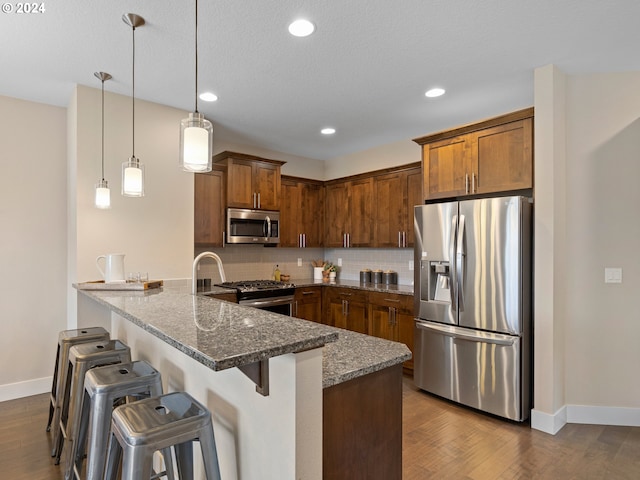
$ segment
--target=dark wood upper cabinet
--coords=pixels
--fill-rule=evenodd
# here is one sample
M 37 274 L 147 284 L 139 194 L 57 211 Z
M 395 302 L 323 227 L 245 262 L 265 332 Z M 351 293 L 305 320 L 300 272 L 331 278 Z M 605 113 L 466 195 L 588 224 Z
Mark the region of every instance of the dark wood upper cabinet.
M 213 157 L 213 162 L 226 167 L 227 193 L 226 203 L 228 207 L 270 210 L 280 210 L 281 178 L 280 173 L 281 167 L 285 162 L 267 159 L 250 155 L 225 151 Z
M 374 229 L 374 238 L 373 247 L 409 247 L 413 245 L 414 234 L 413 229 L 413 206 L 422 203 L 422 175 L 421 168 L 417 166 L 373 177 L 375 213 L 373 221 Z
M 216 166 L 213 171 L 205 173 L 198 173 L 194 175 L 194 245 L 199 246 L 215 247 L 223 246 L 224 242 L 225 217 L 226 183 L 225 173 L 223 168 Z
M 280 218 L 281 225 L 280 242 L 280 247 L 322 247 L 324 238 L 324 193 L 323 182 L 319 181 L 287 176 L 282 176 Z
M 466 126 L 416 139 L 423 149 L 424 199 L 428 200 L 530 189 L 533 189 L 533 107 Z
M 373 246 L 373 182 L 371 177 L 365 176 L 353 179 L 330 181 L 326 183 L 325 192 L 325 226 L 326 230 L 324 246 L 331 248 L 362 247 Z

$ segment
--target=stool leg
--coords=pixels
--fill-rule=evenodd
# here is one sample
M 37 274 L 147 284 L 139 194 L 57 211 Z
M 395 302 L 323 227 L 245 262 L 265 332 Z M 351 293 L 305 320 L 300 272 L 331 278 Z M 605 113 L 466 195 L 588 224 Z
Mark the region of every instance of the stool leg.
M 108 395 L 94 395 L 92 402 L 89 422 L 90 428 L 87 451 L 92 453 L 87 458 L 86 480 L 101 480 L 104 472 L 107 459 L 107 451 L 109 443 L 109 439 L 111 420 L 111 411 L 113 407 L 113 399 Z
M 123 455 L 122 480 L 133 480 L 150 479 L 153 472 L 152 464 L 153 460 L 153 451 L 152 451 L 146 447 L 128 447 Z
M 52 424 L 54 428 L 53 448 L 51 454 L 52 457 L 56 457 L 56 461 L 55 464 L 58 465 L 60 461 L 60 456 L 63 444 L 63 437 L 61 428 L 61 424 L 66 421 L 68 415 L 69 401 L 69 397 L 68 393 L 71 385 L 71 380 L 73 368 L 71 362 L 66 362 L 67 364 L 61 373 L 61 380 L 58 391 L 60 400 L 56 405 Z
M 80 419 L 80 426 L 77 438 L 73 442 L 73 447 L 67 460 L 66 473 L 67 479 L 75 477 L 77 471 L 77 477 L 80 478 L 80 473 L 82 469 L 82 465 L 86 449 L 89 422 L 91 406 L 91 398 L 85 390 Z
M 109 444 L 107 452 L 107 460 L 105 469 L 104 480 L 117 480 L 118 468 L 122 454 L 122 449 L 114 433 L 109 434 Z
M 170 447 L 162 450 L 162 457 L 163 457 L 167 480 L 175 480 L 174 465 L 172 455 L 172 450 Z
M 87 366 L 85 362 L 77 362 L 74 369 L 71 387 L 69 413 L 65 427 L 66 439 L 70 448 L 65 467 L 65 479 L 70 480 L 72 473 L 74 461 L 77 454 L 78 440 L 85 394 L 84 386 L 84 377 L 87 370 Z
M 207 480 L 221 480 L 220 472 L 214 435 L 212 426 L 209 424 L 206 432 L 201 432 L 201 435 L 199 439 L 204 463 Z
M 179 475 L 180 480 L 193 480 L 194 473 L 193 470 L 193 448 L 192 441 L 188 441 L 175 446 L 176 458 Z
M 46 430 L 49 433 L 58 399 L 57 393 L 58 391 L 58 376 L 60 356 L 60 345 L 58 344 L 53 375 L 51 393 L 51 397 L 49 415 Z

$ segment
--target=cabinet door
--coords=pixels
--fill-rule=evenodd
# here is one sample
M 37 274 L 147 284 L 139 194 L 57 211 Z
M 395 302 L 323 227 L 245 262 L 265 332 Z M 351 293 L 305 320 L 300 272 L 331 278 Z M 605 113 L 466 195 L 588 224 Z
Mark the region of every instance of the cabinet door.
M 394 326 L 392 322 L 393 317 L 391 312 L 394 307 L 390 307 L 376 304 L 369 304 L 370 310 L 369 334 L 381 338 L 389 340 L 394 340 Z
M 424 187 L 423 192 L 426 199 L 443 198 L 467 194 L 469 177 L 467 177 L 470 160 L 470 149 L 465 136 L 458 137 L 424 145 L 423 150 L 424 174 Z
M 299 247 L 299 242 L 300 226 L 302 222 L 301 201 L 301 189 L 298 183 L 294 181 L 282 180 L 281 193 L 282 198 L 280 212 L 280 247 Z
M 521 189 L 528 189 L 533 187 L 532 127 L 533 123 L 532 118 L 502 125 L 477 132 L 472 134 L 475 163 L 474 167 L 475 193 L 489 193 Z
M 395 340 L 406 345 L 412 351 L 412 358 L 404 362 L 404 367 L 413 370 L 414 337 L 414 325 L 415 321 L 412 312 L 410 311 L 397 310 L 395 316 L 395 325 L 396 333 Z
M 349 246 L 354 247 L 368 247 L 373 245 L 373 205 L 372 201 L 373 187 L 373 178 L 364 179 L 350 182 L 349 187 L 349 227 L 347 231 L 349 235 Z
M 194 244 L 204 246 L 223 246 L 224 241 L 223 237 L 224 233 L 225 215 L 225 183 L 224 172 L 213 170 L 213 172 L 194 174 Z
M 413 247 L 415 235 L 414 228 L 414 206 L 424 204 L 424 198 L 422 192 L 422 171 L 420 167 L 407 172 L 406 180 L 407 196 L 407 210 L 405 219 L 407 223 L 405 227 L 406 231 L 406 247 Z
M 256 208 L 267 210 L 278 210 L 280 206 L 280 192 L 281 188 L 280 171 L 280 167 L 271 163 L 255 162 L 253 165 L 253 184 L 254 192 L 259 196 L 256 200 Z
M 406 229 L 407 218 L 407 191 L 405 183 L 406 179 L 406 174 L 401 172 L 374 177 L 373 182 L 374 182 L 375 216 L 373 224 L 374 226 L 374 247 L 399 247 L 403 245 L 404 233 Z
M 345 300 L 345 319 L 346 329 L 364 334 L 368 333 L 367 317 L 366 310 L 366 303 L 352 300 Z
M 322 287 L 301 287 L 296 289 L 294 297 L 295 305 L 295 317 L 307 320 L 322 323 Z
M 322 247 L 324 244 L 324 189 L 321 184 L 311 183 L 300 183 L 301 201 L 297 204 L 301 206 L 301 218 L 302 232 L 305 237 L 305 246 L 310 248 L 317 247 Z
M 252 179 L 253 175 L 253 162 L 244 160 L 233 159 L 227 163 L 227 183 L 228 187 L 227 198 L 227 203 L 229 207 L 242 208 L 254 208 L 254 191 Z
M 326 232 L 324 246 L 330 248 L 343 248 L 344 234 L 347 233 L 348 223 L 348 190 L 346 182 L 326 185 L 325 196 L 325 220 Z

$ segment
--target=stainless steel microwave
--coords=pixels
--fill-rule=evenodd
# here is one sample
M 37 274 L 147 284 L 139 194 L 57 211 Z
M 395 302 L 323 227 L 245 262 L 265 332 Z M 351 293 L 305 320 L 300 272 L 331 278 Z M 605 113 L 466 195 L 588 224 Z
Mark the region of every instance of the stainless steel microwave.
M 232 244 L 278 244 L 280 240 L 280 212 L 274 211 L 231 208 L 227 208 L 227 215 L 226 242 Z

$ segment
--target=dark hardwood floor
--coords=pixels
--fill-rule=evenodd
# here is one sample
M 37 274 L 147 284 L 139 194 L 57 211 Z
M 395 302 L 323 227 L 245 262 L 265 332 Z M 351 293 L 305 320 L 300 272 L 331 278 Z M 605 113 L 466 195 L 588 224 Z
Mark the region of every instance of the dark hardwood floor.
M 431 396 L 416 389 L 410 378 L 405 377 L 403 392 L 403 480 L 443 479 L 640 479 L 640 427 L 624 427 L 568 424 L 555 437 L 530 429 L 528 425 L 515 424 L 482 414 Z M 50 454 L 51 435 L 45 432 L 48 410 L 48 393 L 0 403 L 0 478 L 15 480 L 58 480 L 63 478 L 60 467 L 54 465 Z

